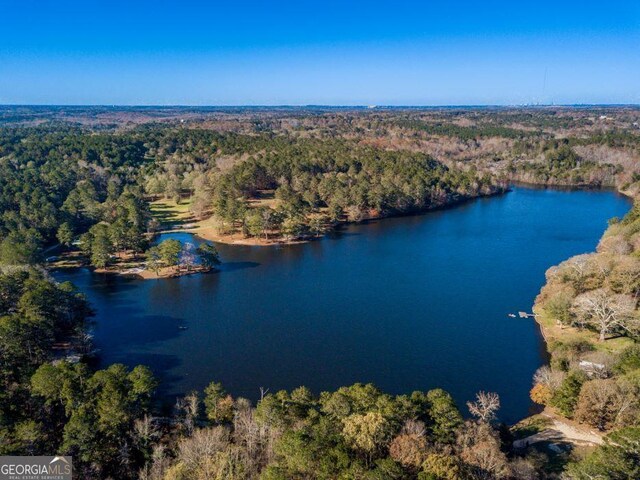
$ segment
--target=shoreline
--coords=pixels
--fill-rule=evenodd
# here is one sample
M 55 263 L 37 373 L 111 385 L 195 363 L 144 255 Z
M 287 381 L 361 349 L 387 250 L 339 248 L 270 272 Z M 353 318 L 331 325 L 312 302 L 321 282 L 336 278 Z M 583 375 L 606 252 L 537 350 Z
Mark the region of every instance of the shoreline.
M 260 237 L 253 237 L 245 236 L 238 231 L 231 234 L 220 234 L 215 232 L 215 227 L 204 224 L 212 218 L 206 219 L 191 225 L 186 228 L 176 228 L 159 231 L 154 236 L 169 233 L 187 233 L 195 235 L 205 240 L 232 246 L 243 246 L 272 247 L 303 244 L 321 239 L 333 230 L 352 225 L 365 224 L 372 221 L 377 221 L 386 219 L 426 215 L 432 212 L 454 208 L 465 203 L 484 198 L 488 198 L 506 194 L 512 191 L 512 187 L 564 190 L 569 191 L 574 190 L 613 191 L 633 200 L 637 192 L 621 189 L 613 186 L 576 185 L 544 183 L 534 183 L 515 180 L 509 180 L 507 187 L 497 187 L 496 191 L 475 196 L 464 196 L 442 205 L 411 211 L 386 214 L 368 215 L 364 218 L 356 221 L 342 220 L 336 223 L 334 227 L 320 235 L 288 240 L 283 237 L 271 237 L 267 239 Z
M 578 190 L 585 191 L 613 191 L 632 200 L 640 193 L 640 187 L 634 190 L 628 189 L 625 190 L 618 186 L 614 185 L 600 185 L 578 184 L 539 183 L 533 182 L 529 182 L 516 179 L 509 179 L 509 185 L 520 186 L 527 188 L 552 189 L 563 191 L 563 190 L 570 191 Z
M 488 198 L 505 194 L 511 191 L 510 187 L 497 187 L 496 191 L 481 194 L 474 196 L 462 196 L 444 204 L 431 207 L 404 212 L 395 212 L 388 214 L 376 214 L 368 213 L 363 219 L 354 221 L 346 220 L 339 221 L 331 228 L 321 235 L 304 237 L 288 240 L 283 237 L 272 237 L 268 239 L 260 237 L 248 237 L 239 232 L 235 232 L 231 234 L 220 234 L 213 231 L 215 227 L 203 224 L 212 218 L 201 220 L 200 225 L 192 225 L 186 228 L 176 228 L 159 231 L 155 235 L 170 233 L 189 233 L 197 236 L 205 240 L 232 246 L 249 246 L 268 247 L 304 244 L 321 239 L 334 230 L 351 225 L 365 224 L 372 221 L 378 221 L 386 219 L 426 215 L 432 212 L 454 208 L 465 203 L 484 198 Z
M 142 280 L 161 280 L 186 276 L 202 273 L 208 273 L 216 271 L 216 268 L 206 268 L 197 264 L 189 269 L 175 267 L 161 267 L 157 272 L 147 269 L 144 260 L 137 260 L 138 257 L 130 258 L 128 263 L 124 265 L 120 264 L 112 265 L 108 267 L 98 268 L 93 267 L 87 262 L 87 258 L 78 251 L 71 251 L 64 254 L 56 261 L 45 265 L 45 269 L 50 270 L 60 270 L 84 268 L 88 269 L 97 274 L 112 275 L 135 278 Z M 128 259 L 120 259 L 126 261 Z
M 534 300 L 532 307 L 535 323 L 544 343 L 547 359 L 543 365 L 549 365 L 551 357 L 551 348 L 554 342 L 570 337 L 584 337 L 587 341 L 595 339 L 598 336 L 592 332 L 580 331 L 574 327 L 568 326 L 562 326 L 546 315 L 540 307 L 538 300 L 539 293 Z M 634 199 L 639 195 L 638 189 L 623 189 L 617 186 L 607 187 L 596 187 L 566 186 L 567 189 L 606 189 L 611 190 L 629 199 L 632 203 L 630 208 L 632 208 Z M 513 428 L 532 420 L 538 416 L 538 414 L 533 414 L 525 416 L 510 427 Z M 514 182 L 514 184 L 529 185 L 538 185 L 545 188 L 557 188 L 557 185 L 537 184 L 531 184 L 524 182 Z M 567 420 L 552 409 L 549 410 L 552 414 L 564 420 Z M 606 228 L 600 238 L 598 244 L 603 239 L 608 229 Z M 574 257 L 569 257 L 559 262 L 561 263 Z M 541 293 L 546 284 L 546 280 L 540 290 Z M 586 253 L 596 253 L 596 250 Z M 551 407 L 545 407 L 545 411 Z M 548 267 L 553 268 L 556 264 Z
M 348 225 L 359 224 L 391 218 L 426 215 L 431 212 L 454 208 L 465 203 L 484 198 L 488 198 L 505 194 L 512 190 L 509 186 L 504 187 L 498 186 L 495 191 L 474 196 L 462 196 L 445 204 L 415 211 L 382 215 L 370 215 L 358 221 L 341 221 L 321 235 L 311 237 L 288 240 L 282 237 L 271 238 L 267 239 L 260 237 L 246 237 L 241 233 L 222 235 L 215 233 L 213 226 L 201 225 L 211 219 L 206 219 L 196 224 L 191 223 L 184 227 L 172 228 L 160 230 L 152 234 L 150 238 L 152 240 L 163 234 L 184 233 L 196 236 L 204 240 L 232 246 L 273 247 L 304 244 L 322 239 L 330 232 Z M 44 266 L 48 269 L 88 268 L 97 273 L 127 277 L 132 277 L 142 280 L 157 280 L 182 277 L 199 273 L 208 273 L 217 269 L 205 269 L 198 267 L 188 271 L 184 270 L 173 270 L 173 267 L 164 267 L 157 274 L 146 269 L 144 260 L 136 255 L 125 265 L 114 265 L 103 268 L 95 268 L 88 264 L 87 259 L 78 250 L 64 252 L 57 260 Z M 122 261 L 128 258 L 117 257 Z
M 510 180 L 507 186 L 498 186 L 495 191 L 474 196 L 463 196 L 445 204 L 414 211 L 387 214 L 369 215 L 361 220 L 356 221 L 342 220 L 321 235 L 288 240 L 283 237 L 272 237 L 268 239 L 260 237 L 251 237 L 245 236 L 240 232 L 229 234 L 217 234 L 214 226 L 204 225 L 210 218 L 181 227 L 160 230 L 152 234 L 150 238 L 154 239 L 163 234 L 184 233 L 196 236 L 206 241 L 232 246 L 269 247 L 278 247 L 304 244 L 323 239 L 328 233 L 344 227 L 392 218 L 406 217 L 427 215 L 431 212 L 445 210 L 456 207 L 465 203 L 484 198 L 489 198 L 509 193 L 513 187 L 552 189 L 583 190 L 613 190 L 626 197 L 633 199 L 634 192 L 622 190 L 615 187 L 592 186 L 574 185 L 575 186 L 525 182 L 514 180 Z M 189 271 L 175 271 L 155 273 L 144 268 L 144 261 L 134 261 L 122 268 L 109 267 L 96 269 L 87 264 L 86 258 L 77 251 L 72 251 L 63 256 L 59 260 L 48 265 L 47 268 L 58 269 L 87 267 L 98 273 L 136 278 L 142 280 L 157 280 L 175 278 L 201 273 L 208 273 L 217 269 L 208 269 L 196 268 Z M 550 339 L 544 325 L 540 323 L 537 316 L 534 317 L 548 353 Z M 531 310 L 536 313 L 535 301 Z
M 549 353 L 549 344 L 557 337 L 551 333 L 549 326 L 545 324 L 542 320 L 546 318 L 544 314 L 540 311 L 536 297 L 532 306 L 532 311 L 535 315 L 534 320 L 538 326 L 547 348 L 547 353 Z M 601 190 L 606 189 L 611 190 L 629 199 L 632 203 L 632 208 L 634 199 L 638 193 L 628 190 L 624 190 L 615 186 L 611 187 L 593 187 L 593 189 Z M 582 186 L 573 187 L 567 186 L 567 188 L 580 189 L 592 189 L 589 187 L 580 187 Z M 577 329 L 570 327 L 566 327 L 565 330 L 573 332 L 578 330 Z M 603 233 L 598 242 L 602 240 L 608 229 L 608 227 Z M 556 185 L 540 185 L 542 186 L 552 188 L 556 188 Z M 536 184 L 528 184 L 524 182 L 516 182 L 525 185 L 538 185 Z M 573 257 L 563 259 L 561 263 Z M 594 251 L 585 253 L 596 253 L 595 249 Z M 548 268 L 551 268 L 557 265 L 552 265 Z
M 253 237 L 245 236 L 238 231 L 231 234 L 220 234 L 215 232 L 215 227 L 204 224 L 212 218 L 205 219 L 195 224 L 191 224 L 185 228 L 176 228 L 159 231 L 153 236 L 172 233 L 187 233 L 195 235 L 204 240 L 232 246 L 273 247 L 304 244 L 322 239 L 330 232 L 351 225 L 365 224 L 372 221 L 377 221 L 385 219 L 427 215 L 431 212 L 449 209 L 475 200 L 507 194 L 511 191 L 513 186 L 517 187 L 562 190 L 591 190 L 595 191 L 610 190 L 632 199 L 635 196 L 633 192 L 625 191 L 612 186 L 574 185 L 566 185 L 543 183 L 534 183 L 515 180 L 510 180 L 506 187 L 497 187 L 496 191 L 475 196 L 464 196 L 442 205 L 419 210 L 386 214 L 368 215 L 363 219 L 356 221 L 343 220 L 336 223 L 334 227 L 320 235 L 288 240 L 283 237 L 271 237 L 267 239 L 260 237 Z

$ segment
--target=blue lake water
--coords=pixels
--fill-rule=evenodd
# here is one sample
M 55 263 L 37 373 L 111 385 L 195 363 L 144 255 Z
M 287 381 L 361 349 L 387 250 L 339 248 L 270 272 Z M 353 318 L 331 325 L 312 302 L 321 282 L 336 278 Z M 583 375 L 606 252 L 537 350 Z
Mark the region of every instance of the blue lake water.
M 503 196 L 481 199 L 444 210 L 350 226 L 332 236 L 305 244 L 280 247 L 218 246 L 223 263 L 219 272 L 165 280 L 136 280 L 92 273 L 86 269 L 55 273 L 58 280 L 70 280 L 84 290 L 97 312 L 94 334 L 102 363 L 148 364 L 163 382 L 162 392 L 170 398 L 204 386 L 213 380 L 222 382 L 231 394 L 256 400 L 261 386 L 274 391 L 306 385 L 317 393 L 357 382 L 372 382 L 385 391 L 396 394 L 441 387 L 451 392 L 461 407 L 479 390 L 499 392 L 502 402 L 500 418 L 511 423 L 526 415 L 532 405 L 528 397 L 533 372 L 545 361 L 545 349 L 534 320 L 508 318 L 507 313 L 530 310 L 547 268 L 575 254 L 593 251 L 610 217 L 623 215 L 631 205 L 626 199 L 611 191 L 566 191 L 517 187 Z M 191 239 L 184 233 L 176 238 Z

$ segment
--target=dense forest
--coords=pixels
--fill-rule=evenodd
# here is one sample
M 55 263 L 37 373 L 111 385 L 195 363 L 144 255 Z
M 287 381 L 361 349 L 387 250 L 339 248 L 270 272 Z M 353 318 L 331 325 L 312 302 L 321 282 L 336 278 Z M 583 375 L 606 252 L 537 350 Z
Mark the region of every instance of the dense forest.
M 514 431 L 499 422 L 499 397 L 483 391 L 461 412 L 448 393 L 439 389 L 391 396 L 370 385 L 357 384 L 321 394 L 302 387 L 290 392 L 265 392 L 257 404 L 230 395 L 215 379 L 203 392 L 190 392 L 168 409 L 154 394 L 159 384 L 147 368 L 114 365 L 98 370 L 91 366 L 91 306 L 72 284 L 54 282 L 47 269 L 61 259 L 108 270 L 134 261 L 150 270 L 213 268 L 220 262 L 215 246 L 205 243 L 196 250 L 171 240 L 154 245 L 154 234 L 168 230 L 210 227 L 221 242 L 233 237 L 266 242 L 310 241 L 346 222 L 417 213 L 485 195 L 500 194 L 514 181 L 553 185 L 613 187 L 635 196 L 640 177 L 640 134 L 637 109 L 319 109 L 199 109 L 0 108 L 0 455 L 72 454 L 78 478 L 211 479 L 433 479 L 640 478 L 640 365 L 638 295 L 640 291 L 640 208 L 637 204 L 624 219 L 614 219 L 595 253 L 577 257 L 551 269 L 535 306 L 552 355 L 550 363 L 535 374 L 531 400 L 607 434 L 605 444 L 584 456 L 571 456 L 559 469 L 546 454 L 535 449 L 513 447 Z M 169 220 L 159 213 L 168 206 L 181 210 L 183 217 Z
M 491 176 L 450 168 L 424 154 L 400 151 L 390 151 L 355 145 L 344 140 L 316 140 L 260 135 L 219 134 L 208 130 L 142 127 L 123 133 L 100 133 L 73 128 L 34 127 L 5 129 L 0 137 L 1 172 L 0 203 L 2 209 L 0 259 L 7 264 L 33 263 L 42 260 L 42 249 L 57 242 L 69 246 L 83 233 L 82 248 L 94 266 L 104 267 L 115 252 L 143 252 L 147 246 L 146 238 L 159 227 L 150 214 L 148 200 L 159 197 L 171 198 L 176 202 L 189 201 L 192 212 L 199 218 L 215 216 L 222 230 L 240 230 L 247 236 L 275 235 L 296 238 L 320 234 L 340 221 L 358 221 L 373 215 L 381 216 L 425 210 L 476 196 L 496 193 L 501 189 Z M 277 207 L 265 206 L 250 208 L 250 200 L 269 190 L 277 200 Z M 247 156 L 223 172 L 216 163 L 222 156 Z

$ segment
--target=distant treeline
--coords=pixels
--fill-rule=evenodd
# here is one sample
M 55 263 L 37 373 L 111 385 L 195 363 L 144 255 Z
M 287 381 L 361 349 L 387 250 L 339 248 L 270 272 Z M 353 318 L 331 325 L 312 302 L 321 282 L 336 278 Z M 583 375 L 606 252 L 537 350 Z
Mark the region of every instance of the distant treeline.
M 482 124 L 471 126 L 462 126 L 452 123 L 430 123 L 419 120 L 402 120 L 397 122 L 398 126 L 412 130 L 422 131 L 432 135 L 440 135 L 458 138 L 465 141 L 491 137 L 501 137 L 511 139 L 519 139 L 529 137 L 539 137 L 543 133 L 516 129 L 499 125 L 487 124 Z

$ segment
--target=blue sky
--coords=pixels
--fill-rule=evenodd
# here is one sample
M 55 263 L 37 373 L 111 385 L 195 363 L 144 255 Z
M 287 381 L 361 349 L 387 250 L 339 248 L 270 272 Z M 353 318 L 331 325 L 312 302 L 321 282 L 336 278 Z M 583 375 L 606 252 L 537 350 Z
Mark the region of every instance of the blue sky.
M 20 104 L 217 105 L 306 105 L 430 105 L 556 103 L 640 103 L 640 1 L 495 1 L 331 1 L 145 1 L 106 1 L 0 0 L 0 103 Z

